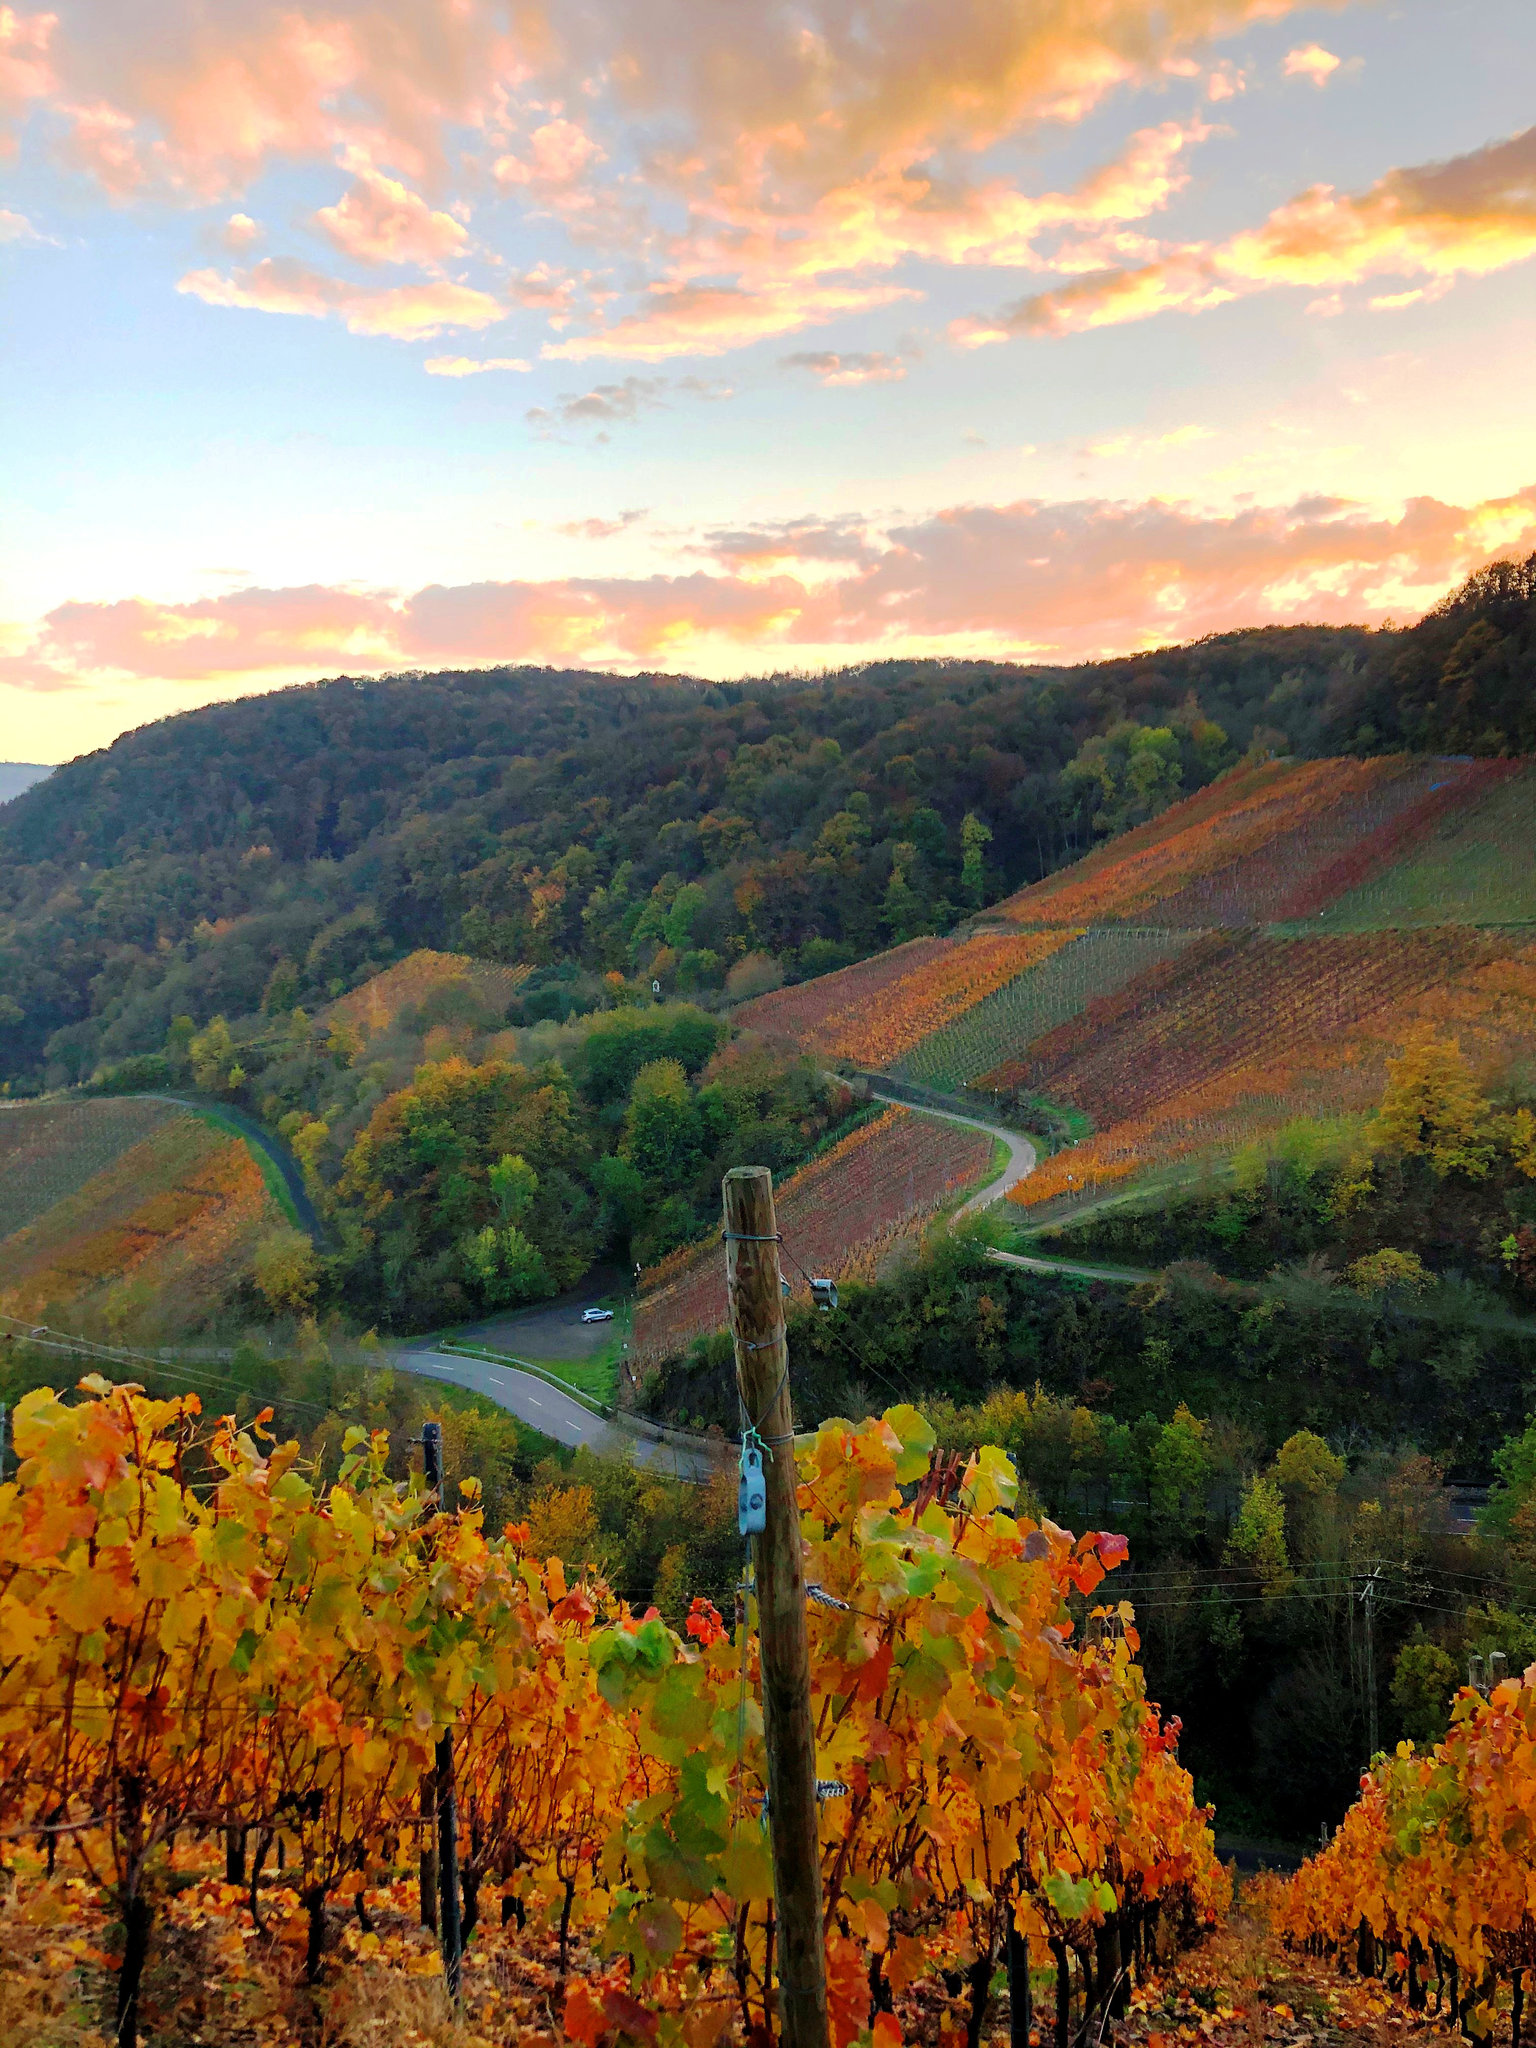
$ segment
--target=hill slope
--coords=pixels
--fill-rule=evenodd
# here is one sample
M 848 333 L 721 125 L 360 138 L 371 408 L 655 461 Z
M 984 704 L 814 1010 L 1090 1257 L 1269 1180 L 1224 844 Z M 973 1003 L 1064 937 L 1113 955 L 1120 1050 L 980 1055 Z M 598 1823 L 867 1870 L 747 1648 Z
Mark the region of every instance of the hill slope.
M 1396 756 L 1241 767 L 1161 816 L 1005 902 L 996 913 L 1017 931 L 1014 954 L 996 926 L 978 925 L 969 936 L 903 950 L 744 1006 L 737 1020 L 832 1057 L 986 1097 L 1065 1104 L 1096 1127 L 1090 1139 L 1045 1162 L 1011 1197 L 1031 1210 L 1190 1154 L 1224 1150 L 1297 1114 L 1352 1114 L 1379 1096 L 1387 1057 L 1424 1024 L 1452 1030 L 1485 1069 L 1536 1062 L 1536 764 Z
M 1304 753 L 1316 748 L 1326 710 L 1380 639 L 1352 628 L 1260 630 L 1074 670 L 927 662 L 876 664 L 827 677 L 710 685 L 684 679 L 512 670 L 320 684 L 198 710 L 126 735 L 107 750 L 66 765 L 0 813 L 0 1083 L 56 1085 L 161 1044 L 172 1017 L 255 1014 L 275 972 L 311 1012 L 419 947 L 531 967 L 527 1019 L 593 1007 L 610 972 L 675 992 L 720 989 L 734 962 L 766 954 L 768 977 L 801 978 L 952 923 L 1210 780 L 1254 738 Z
M 0 805 L 8 802 L 47 777 L 53 772 L 51 767 L 39 764 L 0 762 Z
M 795 1292 L 807 1299 L 809 1276 L 871 1277 L 885 1258 L 914 1236 L 952 1197 L 986 1177 L 994 1148 L 985 1132 L 891 1107 L 791 1176 L 778 1190 L 775 1210 L 785 1243 L 785 1270 Z M 680 1352 L 691 1338 L 722 1328 L 726 1319 L 725 1279 L 717 1235 L 681 1251 L 644 1277 L 635 1322 L 636 1365 L 640 1369 Z
M 285 1222 L 284 1215 L 248 1145 L 210 1121 L 174 1104 L 133 1099 L 0 1108 L 0 1312 L 32 1321 L 62 1319 L 72 1326 L 130 1332 L 145 1313 L 160 1333 L 190 1328 L 210 1319 L 249 1278 L 257 1244 Z

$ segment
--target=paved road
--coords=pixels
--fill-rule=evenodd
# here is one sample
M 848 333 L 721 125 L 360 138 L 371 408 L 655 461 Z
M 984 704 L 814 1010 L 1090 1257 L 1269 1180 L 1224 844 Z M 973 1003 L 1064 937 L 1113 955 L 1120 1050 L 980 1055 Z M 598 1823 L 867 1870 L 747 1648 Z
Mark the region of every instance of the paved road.
M 1034 1145 L 1009 1128 L 988 1121 L 936 1109 L 872 1089 L 878 1100 L 901 1106 L 917 1114 L 968 1125 L 1005 1142 L 1010 1156 L 1005 1171 L 971 1196 L 959 1207 L 958 1215 L 979 1211 L 1000 1200 L 1034 1170 L 1038 1160 Z M 1159 1277 L 1155 1271 L 1083 1263 L 1078 1261 L 993 1250 L 990 1255 L 995 1261 L 1030 1270 L 1118 1282 L 1136 1283 Z
M 597 1416 L 540 1378 L 512 1367 L 450 1354 L 426 1346 L 394 1354 L 397 1368 L 477 1391 L 556 1441 L 571 1446 L 584 1444 L 607 1456 L 631 1455 L 638 1461 L 694 1480 L 707 1477 L 712 1467 L 710 1453 L 640 1437 Z M 1009 1159 L 1003 1171 L 966 1199 L 957 1213 L 961 1215 L 984 1209 L 1005 1196 L 1036 1167 L 1035 1145 L 1013 1130 L 978 1118 L 930 1108 L 875 1090 L 876 1099 L 925 1115 L 978 1129 L 1006 1144 Z M 1062 1272 L 1092 1278 L 1137 1280 L 1148 1276 L 1125 1269 L 1103 1268 L 998 1251 L 991 1254 L 998 1261 L 1033 1270 Z
M 486 1397 L 557 1442 L 572 1447 L 583 1443 L 605 1456 L 633 1456 L 637 1462 L 688 1479 L 705 1479 L 713 1468 L 710 1453 L 634 1435 L 598 1416 L 542 1379 L 512 1367 L 424 1348 L 393 1353 L 396 1369 L 464 1387 Z
M 958 1216 L 979 1211 L 1000 1200 L 1033 1171 L 1038 1161 L 1034 1144 L 1009 1128 L 979 1118 L 967 1117 L 873 1090 L 876 1099 L 912 1110 L 914 1114 L 929 1116 L 979 1129 L 1004 1142 L 1010 1157 L 1003 1172 L 971 1196 L 959 1207 Z M 1086 1264 L 1082 1262 L 993 1250 L 990 1255 L 995 1261 L 1026 1269 L 1097 1279 L 1134 1283 L 1158 1277 L 1156 1273 L 1145 1270 Z
M 1037 1160 L 1036 1149 L 1030 1141 L 1010 1129 L 978 1118 L 936 1109 L 873 1089 L 875 1099 L 923 1115 L 980 1130 L 1007 1145 L 1009 1157 L 1003 1172 L 967 1199 L 956 1213 L 962 1215 L 985 1208 L 1003 1197 L 1034 1170 Z

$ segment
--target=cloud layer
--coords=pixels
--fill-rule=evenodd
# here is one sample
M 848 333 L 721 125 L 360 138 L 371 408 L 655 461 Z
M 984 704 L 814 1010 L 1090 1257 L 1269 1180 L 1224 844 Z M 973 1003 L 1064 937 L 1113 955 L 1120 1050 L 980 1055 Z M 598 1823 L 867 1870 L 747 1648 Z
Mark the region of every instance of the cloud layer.
M 735 674 L 814 654 L 843 660 L 897 651 L 1012 654 L 1069 660 L 1268 621 L 1375 619 L 1414 612 L 1493 555 L 1536 546 L 1536 486 L 1507 497 L 1462 507 L 1423 497 L 1390 514 L 1329 498 L 1221 515 L 1155 501 L 1129 505 L 1098 500 L 956 506 L 919 521 L 876 528 L 854 520 L 810 519 L 705 535 L 693 545 L 702 567 L 638 575 L 433 585 L 408 595 L 317 587 L 245 591 L 178 605 L 135 599 L 58 606 L 0 668 L 0 679 L 20 688 L 58 689 L 93 680 L 275 681 L 299 674 L 524 661 L 684 667 Z M 591 534 L 615 534 L 636 514 L 590 525 Z
M 1536 255 L 1536 132 L 1536 128 L 1446 162 L 1393 170 L 1360 195 L 1342 195 L 1326 184 L 1315 186 L 1275 211 L 1256 229 L 1239 233 L 1222 242 L 1183 245 L 1145 265 L 1100 269 L 1065 287 L 1023 298 L 992 319 L 957 322 L 956 339 L 973 346 L 1021 335 L 1058 335 L 1135 320 L 1168 310 L 1200 312 L 1241 295 L 1282 285 L 1333 291 L 1384 275 L 1447 282 L 1459 274 L 1483 275 Z
M 1054 274 L 1061 281 L 952 328 L 960 344 L 1077 332 L 1173 310 L 1200 311 L 1278 283 L 1330 292 L 1378 275 L 1433 282 L 1519 262 L 1536 248 L 1529 135 L 1438 165 L 1390 169 L 1358 196 L 1318 184 L 1225 241 L 1162 239 L 1152 231 L 1189 186 L 1196 152 L 1218 131 L 1194 112 L 1141 127 L 1075 184 L 1056 190 L 1033 172 L 1033 146 L 1134 89 L 1182 90 L 1200 104 L 1233 103 L 1247 80 L 1214 46 L 1244 28 L 1301 12 L 1302 0 L 900 0 L 816 0 L 733 11 L 712 0 L 518 0 L 211 0 L 58 0 L 58 14 L 0 8 L 0 138 L 36 131 L 38 146 L 118 204 L 240 207 L 221 234 L 233 254 L 249 248 L 256 222 L 242 203 L 264 177 L 304 167 L 331 195 L 284 222 L 285 247 L 248 269 L 191 268 L 178 288 L 218 308 L 341 319 L 353 334 L 409 341 L 445 332 L 478 333 L 524 309 L 543 313 L 542 353 L 554 361 L 654 364 L 745 349 L 926 295 L 912 275 L 931 265 Z M 1276 76 L 1327 87 L 1345 64 L 1331 49 L 1306 41 L 1276 62 Z
M 1211 52 L 1217 38 L 1300 9 L 1300 0 L 1039 0 L 1029 5 L 913 0 L 885 8 L 848 0 L 722 11 L 716 0 L 593 0 L 581 9 L 528 0 L 509 12 L 487 0 L 83 0 L 60 0 L 59 15 L 0 10 L 0 134 L 36 121 L 39 144 L 117 203 L 175 208 L 240 204 L 223 240 L 238 254 L 255 222 L 242 203 L 265 176 L 305 166 L 333 192 L 282 229 L 305 239 L 247 270 L 191 269 L 179 289 L 220 308 L 341 318 L 354 334 L 410 340 L 448 330 L 477 332 L 521 307 L 543 305 L 551 359 L 649 362 L 725 353 L 922 295 L 894 271 L 929 264 L 1103 273 L 1138 242 L 1126 231 L 1161 214 L 1189 183 L 1192 153 L 1215 132 L 1196 115 L 1142 127 L 1069 190 L 1043 188 L 1029 170 L 1030 141 L 1082 119 L 1123 89 L 1183 82 L 1206 101 L 1232 99 L 1242 77 Z M 1086 305 L 1190 301 L 1188 283 L 1120 287 L 1092 277 L 1017 317 L 1027 332 L 1094 323 Z M 1287 69 L 1322 84 L 1339 60 L 1313 43 L 1292 50 Z M 539 242 L 543 294 L 514 286 L 513 251 Z M 416 281 L 379 285 L 351 271 L 416 270 Z

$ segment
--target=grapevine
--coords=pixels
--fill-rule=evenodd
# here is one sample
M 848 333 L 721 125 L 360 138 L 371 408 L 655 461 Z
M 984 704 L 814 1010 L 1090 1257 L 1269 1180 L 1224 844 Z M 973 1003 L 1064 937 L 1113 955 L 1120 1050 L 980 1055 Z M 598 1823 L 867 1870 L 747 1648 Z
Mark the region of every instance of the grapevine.
M 1509 1987 L 1517 2042 L 1526 1971 L 1536 1964 L 1530 1850 L 1536 1808 L 1536 1666 L 1519 1678 L 1496 1684 L 1487 1695 L 1468 1686 L 1457 1695 L 1446 1739 L 1423 1753 L 1407 1742 L 1376 1760 L 1361 1782 L 1360 1795 L 1331 1841 L 1270 1901 L 1271 1922 L 1287 1942 L 1325 1954 L 1347 1954 L 1372 1974 L 1385 1962 L 1415 2008 L 1425 2004 L 1429 1971 L 1467 2034 L 1478 2041 L 1490 2037 L 1503 1986 Z
M 122 1929 L 119 2038 L 133 2039 L 141 1971 L 167 1908 L 177 1835 L 250 1845 L 247 1912 L 260 1925 L 262 1869 L 280 1847 L 301 1921 L 305 1974 L 318 1979 L 335 1944 L 334 1908 L 366 1889 L 366 1865 L 409 1860 L 421 1788 L 438 1734 L 450 1729 L 466 1841 L 465 1896 L 472 1929 L 489 1883 L 509 1914 L 559 1925 L 561 1970 L 580 1942 L 616 1960 L 600 1981 L 572 1973 L 562 1998 L 566 2033 L 591 2047 L 626 2013 L 629 2031 L 705 2044 L 776 2025 L 755 1645 L 698 1600 L 682 1635 L 528 1551 L 526 1527 L 487 1537 L 471 1486 L 456 1511 L 385 1476 L 385 1440 L 349 1431 L 339 1476 L 327 1488 L 257 1427 L 202 1426 L 195 1397 L 163 1403 L 92 1378 L 74 1404 L 41 1389 L 15 1415 L 20 1476 L 0 1489 L 0 1831 L 14 1843 L 38 1842 L 113 1898 Z M 1227 1886 L 1168 1725 L 1144 1697 L 1131 1608 L 1099 1599 L 1126 1541 L 1015 1518 L 1013 1467 L 995 1448 L 975 1454 L 948 1506 L 921 1488 L 934 1440 L 917 1412 L 901 1407 L 861 1426 L 827 1422 L 799 1457 L 807 1575 L 845 1604 L 810 1612 L 817 1773 L 848 1788 L 823 1806 L 820 1840 L 835 2048 L 873 2030 L 896 2048 L 900 1995 L 946 1968 L 965 1972 L 978 2026 L 1008 1925 L 1056 1962 L 1064 1998 L 1107 2013 L 1126 1959 L 1221 1913 Z

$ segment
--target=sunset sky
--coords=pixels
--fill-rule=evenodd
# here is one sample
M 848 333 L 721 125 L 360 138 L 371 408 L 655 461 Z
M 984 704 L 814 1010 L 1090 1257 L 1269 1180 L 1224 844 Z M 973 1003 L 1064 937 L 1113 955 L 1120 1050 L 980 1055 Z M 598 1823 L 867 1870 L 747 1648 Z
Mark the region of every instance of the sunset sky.
M 1526 0 L 1288 6 L 1285 0 L 132 0 L 128 0 L 62 0 L 42 12 L 0 4 L 0 262 L 6 311 L 0 581 L 0 758 L 60 761 L 166 712 L 311 676 L 522 661 L 738 676 L 908 651 L 1073 660 L 1265 621 L 1409 618 L 1475 565 L 1536 546 L 1536 9 Z

